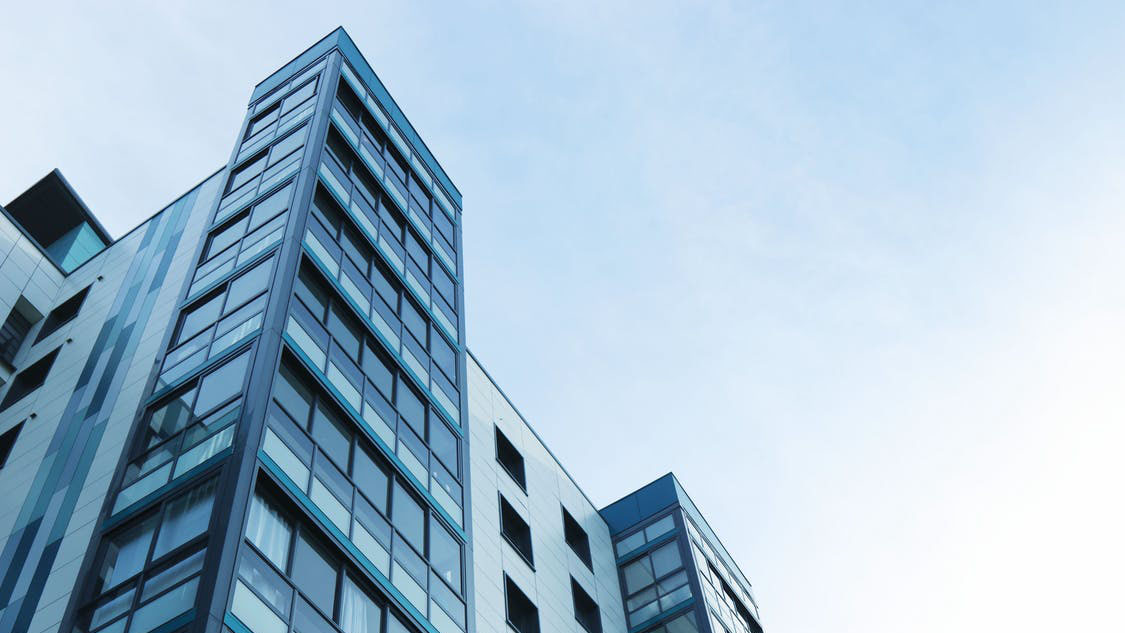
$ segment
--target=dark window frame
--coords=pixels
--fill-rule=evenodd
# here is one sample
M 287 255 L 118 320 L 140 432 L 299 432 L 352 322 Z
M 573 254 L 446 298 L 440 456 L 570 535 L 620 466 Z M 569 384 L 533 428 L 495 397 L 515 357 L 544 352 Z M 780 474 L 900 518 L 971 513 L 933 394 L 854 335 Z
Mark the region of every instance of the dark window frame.
M 562 515 L 564 530 L 564 538 L 567 544 L 570 548 L 578 557 L 583 562 L 587 568 L 593 571 L 592 562 L 592 555 L 588 533 L 571 513 L 567 510 L 565 506 L 561 506 Z
M 498 495 L 499 501 L 500 532 L 502 537 L 529 566 L 533 570 L 535 569 L 534 562 L 534 548 L 530 524 L 502 494 Z
M 22 370 L 11 379 L 9 388 L 0 404 L 0 411 L 4 411 L 33 393 L 45 384 L 55 361 L 61 349 L 60 346 L 45 354 L 36 361 Z
M 92 286 L 87 286 L 57 306 L 48 314 L 33 343 L 37 343 L 55 332 L 78 316 Z
M 523 455 L 510 439 L 496 425 L 495 429 L 496 461 L 525 494 L 527 494 L 526 471 L 526 463 Z M 514 462 L 509 464 L 513 454 L 518 460 L 518 464 Z
M 571 585 L 572 601 L 576 620 L 583 629 L 590 633 L 602 633 L 602 626 L 600 608 L 597 602 L 573 576 L 571 576 Z
M 504 577 L 505 583 L 505 617 L 508 626 L 519 633 L 540 633 L 539 612 L 537 607 L 515 582 L 505 573 Z M 515 608 L 523 610 L 529 609 L 529 612 L 514 614 Z M 520 622 L 513 620 L 514 616 L 520 616 Z M 513 599 L 517 604 L 513 605 Z

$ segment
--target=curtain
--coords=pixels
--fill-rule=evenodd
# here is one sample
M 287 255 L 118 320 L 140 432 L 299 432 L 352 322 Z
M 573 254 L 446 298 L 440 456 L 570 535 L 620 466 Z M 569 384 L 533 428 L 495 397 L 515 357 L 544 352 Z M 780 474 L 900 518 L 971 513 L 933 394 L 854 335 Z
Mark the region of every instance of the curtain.
M 246 534 L 248 539 L 273 563 L 283 571 L 287 571 L 289 548 L 292 532 L 292 528 L 288 521 L 278 510 L 267 503 L 259 496 L 255 495 L 251 504 L 250 513 Z
M 340 625 L 345 633 L 380 633 L 380 610 L 373 601 L 352 582 L 350 578 L 345 577 L 341 599 L 341 617 Z

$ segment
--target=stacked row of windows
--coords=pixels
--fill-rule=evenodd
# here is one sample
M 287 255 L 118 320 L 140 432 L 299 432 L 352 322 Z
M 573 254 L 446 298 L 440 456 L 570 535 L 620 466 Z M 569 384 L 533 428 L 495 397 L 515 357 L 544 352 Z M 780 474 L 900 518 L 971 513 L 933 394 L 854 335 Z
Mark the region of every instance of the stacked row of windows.
M 228 274 L 280 243 L 286 226 L 294 186 L 292 182 L 262 198 L 255 204 L 247 206 L 209 232 L 203 250 L 188 296 L 192 297 Z
M 267 301 L 269 285 L 272 277 L 274 258 L 270 257 L 227 281 L 185 307 L 178 318 L 170 344 L 172 348 L 165 356 L 157 385 L 158 389 L 173 384 L 199 367 L 209 359 L 217 358 L 260 330 Z
M 345 401 L 403 461 L 407 468 L 423 483 L 432 477 L 437 485 L 430 485 L 431 490 L 439 489 L 455 503 L 455 508 L 446 508 L 460 521 L 460 465 L 456 451 L 457 437 L 435 407 L 428 405 L 428 400 L 414 388 L 413 382 L 371 334 L 353 316 L 351 311 L 335 292 L 329 291 L 317 270 L 306 263 L 300 269 L 295 287 L 297 301 L 293 302 L 286 330 L 300 349 L 337 390 Z M 443 356 L 444 371 L 455 371 L 456 353 L 447 347 L 443 355 L 434 354 L 434 367 L 440 366 L 436 358 Z M 437 460 L 427 459 L 427 446 Z M 435 492 L 444 507 L 446 500 Z
M 152 405 L 142 418 L 142 425 L 129 452 L 124 476 L 112 510 L 113 515 L 149 497 L 170 482 L 180 479 L 193 472 L 232 444 L 236 425 L 241 411 L 243 388 L 249 368 L 250 352 L 244 351 L 229 360 L 207 371 Z
M 246 531 L 246 541 L 250 544 L 242 550 L 230 611 L 254 633 L 285 633 L 292 630 L 301 633 L 407 633 L 411 630 L 375 591 L 370 590 L 364 576 L 357 573 L 322 540 L 319 530 L 312 528 L 270 494 L 260 490 L 252 500 Z
M 677 607 L 690 600 L 692 596 L 688 575 L 681 558 L 678 542 L 674 540 L 643 555 L 622 567 L 623 586 L 626 594 L 626 609 L 630 626 L 637 626 Z
M 363 315 L 369 317 L 395 349 L 410 353 L 422 377 L 429 377 L 433 373 L 427 357 L 432 357 L 434 364 L 441 372 L 435 379 L 451 392 L 446 394 L 455 401 L 458 376 L 455 350 L 445 336 L 456 341 L 455 315 L 448 306 L 456 303 L 453 279 L 440 272 L 443 282 L 435 285 L 441 297 L 448 297 L 450 303 L 442 308 L 445 317 L 453 316 L 454 321 L 438 322 L 444 327 L 435 327 L 428 317 L 431 313 L 417 304 L 398 279 L 343 217 L 337 206 L 326 193 L 315 199 L 308 230 L 313 239 L 311 243 L 318 258 L 346 291 Z
M 534 570 L 534 556 L 530 525 L 501 493 L 499 499 L 501 536 L 521 557 Z M 508 624 L 520 633 L 539 633 L 538 611 L 532 602 L 511 579 L 505 577 L 505 592 Z M 527 491 L 525 464 L 522 454 L 497 426 L 495 430 L 496 460 L 526 495 Z M 571 577 L 571 591 L 576 621 L 589 633 L 602 633 L 600 610 L 596 602 L 585 590 L 577 580 Z M 581 561 L 592 571 L 592 557 L 588 535 L 576 518 L 564 507 L 560 506 L 565 542 Z
M 752 596 L 736 582 L 728 581 L 725 567 L 709 544 L 705 541 L 689 519 L 685 519 L 696 565 L 702 579 L 701 585 L 711 617 L 713 633 L 761 633 L 762 628 L 756 620 L 757 608 Z
M 348 84 L 341 82 L 337 93 L 338 113 L 335 121 L 343 125 L 343 132 L 352 143 L 352 147 L 366 159 L 362 163 L 386 184 L 401 207 L 416 224 L 419 231 L 432 245 L 435 250 L 441 250 L 454 261 L 456 257 L 455 226 L 451 218 L 435 203 L 427 190 L 427 186 L 407 167 L 407 163 L 364 107 Z
M 345 537 L 425 615 L 428 598 L 463 630 L 464 617 L 461 546 L 433 512 L 411 492 L 410 484 L 388 462 L 364 433 L 357 431 L 337 405 L 296 362 L 287 356 L 280 370 L 263 444 L 263 451 L 318 508 Z M 437 462 L 457 464 L 458 442 L 454 435 L 439 440 L 431 433 L 433 467 L 445 468 Z M 425 446 L 420 444 L 414 448 L 425 454 Z
M 310 116 L 315 108 L 315 96 L 318 78 L 313 76 L 323 69 L 324 64 L 319 64 L 291 82 L 288 86 L 277 91 L 269 98 L 263 101 L 254 109 L 252 119 L 248 122 L 235 162 L 240 162 L 283 135 Z
M 441 257 L 443 250 L 437 250 L 438 256 L 433 255 L 426 246 L 428 240 L 414 233 L 418 227 L 417 221 L 407 221 L 374 184 L 369 174 L 333 126 L 328 133 L 325 156 L 321 166 L 321 175 L 328 188 L 347 210 L 340 214 L 349 216 L 394 269 L 399 272 L 413 291 L 417 293 L 427 307 L 436 313 L 436 317 L 447 321 L 452 325 L 451 332 L 455 337 L 457 316 L 452 293 L 447 291 L 455 285 L 455 263 L 447 257 Z M 417 214 L 407 214 L 413 218 Z
M 96 573 L 88 602 L 80 611 L 77 630 L 89 633 L 146 633 L 190 612 L 194 605 L 203 567 L 206 544 L 217 480 L 213 478 L 178 496 L 172 497 L 104 537 L 95 567 Z
M 398 151 L 396 158 L 401 159 L 399 166 L 409 163 L 413 168 L 413 172 L 409 174 L 411 184 L 420 188 L 423 186 L 431 192 L 437 204 L 434 211 L 439 207 L 451 218 L 457 214 L 454 207 L 415 151 L 404 141 L 401 135 L 378 104 L 366 90 L 346 62 L 341 68 L 341 72 L 351 95 L 346 109 L 352 118 L 358 118 L 363 121 L 364 129 L 370 131 L 372 138 L 381 128 Z M 406 184 L 406 169 L 398 184 Z M 361 111 L 357 106 L 361 103 L 366 106 L 366 111 Z
M 311 127 L 306 121 L 315 108 L 317 84 L 317 76 L 294 88 L 284 98 L 255 115 L 247 125 L 247 136 L 239 150 L 216 215 L 215 222 L 223 221 L 236 209 L 285 180 L 299 169 L 305 143 Z

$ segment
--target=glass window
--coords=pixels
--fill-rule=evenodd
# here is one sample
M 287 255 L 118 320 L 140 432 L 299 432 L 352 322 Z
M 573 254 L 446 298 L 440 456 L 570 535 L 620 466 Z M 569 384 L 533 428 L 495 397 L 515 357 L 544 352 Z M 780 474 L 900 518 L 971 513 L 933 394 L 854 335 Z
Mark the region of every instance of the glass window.
M 312 435 L 314 439 L 323 451 L 342 469 L 348 469 L 351 441 L 351 433 L 343 423 L 337 413 L 323 404 L 318 403 L 314 416 Z
M 653 583 L 655 579 L 652 572 L 651 563 L 648 557 L 642 557 L 642 558 L 626 566 L 623 570 L 627 592 L 631 594 Z
M 266 154 L 263 152 L 240 167 L 232 174 L 227 190 L 229 192 L 237 189 L 259 175 L 265 166 Z
M 274 397 L 281 405 L 298 423 L 301 428 L 307 429 L 308 422 L 311 411 L 314 396 L 311 390 L 305 383 L 301 376 L 296 373 L 287 363 L 283 363 L 280 369 L 280 379 L 276 381 Z
M 323 320 L 329 304 L 329 295 L 318 273 L 314 272 L 309 265 L 301 265 L 295 287 L 296 294 L 318 320 Z
M 395 526 L 403 535 L 409 541 L 420 550 L 424 547 L 425 514 L 419 503 L 403 488 L 402 484 L 396 482 L 394 487 L 393 512 L 392 520 Z
M 198 415 L 205 413 L 228 399 L 241 393 L 250 357 L 249 352 L 245 352 L 203 378 L 199 385 L 199 394 L 193 411 Z
M 353 359 L 358 360 L 360 356 L 361 341 L 363 340 L 361 328 L 351 316 L 342 312 L 346 309 L 341 305 L 337 305 L 329 312 L 327 326 L 334 339 L 348 354 Z
M 653 569 L 654 575 L 658 578 L 679 568 L 682 566 L 678 545 L 676 542 L 672 542 L 656 550 L 651 554 L 653 565 Z
M 267 197 L 256 205 L 251 216 L 249 229 L 253 229 L 287 209 L 293 188 L 292 183 Z
M 336 565 L 320 548 L 309 541 L 302 533 L 297 540 L 291 577 L 300 589 L 316 607 L 329 616 L 333 614 L 337 577 Z
M 395 403 L 398 410 L 402 417 L 420 436 L 424 436 L 425 424 L 425 408 L 420 397 L 410 388 L 401 382 L 399 388 L 396 394 Z
M 368 343 L 364 352 L 362 366 L 363 370 L 367 377 L 371 381 L 386 395 L 393 394 L 394 373 L 392 369 L 393 365 L 382 351 Z
M 151 414 L 146 432 L 146 438 L 141 445 L 145 448 L 152 447 L 177 433 L 185 427 L 191 417 L 192 404 L 196 393 L 194 387 L 193 388 L 174 397 Z
M 458 474 L 458 439 L 441 420 L 434 416 L 430 424 L 429 444 L 433 454 L 447 466 L 451 472 Z
M 226 306 L 228 312 L 233 308 L 239 306 L 260 293 L 265 291 L 269 284 L 272 270 L 272 258 L 257 265 L 249 271 L 236 279 L 230 284 Z
M 381 464 L 381 460 L 376 460 L 366 450 L 358 449 L 355 453 L 355 460 L 353 472 L 353 479 L 359 491 L 365 495 L 382 513 L 387 514 L 387 498 L 389 487 L 389 476 Z
M 153 516 L 126 530 L 107 538 L 107 544 L 94 593 L 99 593 L 118 584 L 140 572 L 147 558 L 150 545 L 159 517 Z
M 341 593 L 340 620 L 341 629 L 346 633 L 379 633 L 381 618 L 381 610 L 378 605 L 359 588 L 349 577 L 345 576 Z
M 246 532 L 247 538 L 271 561 L 280 569 L 284 571 L 288 569 L 289 549 L 293 528 L 289 520 L 278 510 L 259 496 L 255 494 L 251 504 Z
M 254 118 L 248 126 L 245 138 L 250 138 L 273 123 L 277 121 L 280 109 L 278 103 L 271 107 Z
M 427 322 L 421 315 L 420 311 L 414 305 L 412 301 L 404 300 L 401 304 L 401 315 L 403 322 L 409 330 L 419 342 L 425 344 L 427 340 Z
M 457 377 L 457 360 L 456 353 L 450 345 L 445 341 L 443 337 L 436 335 L 431 338 L 430 345 L 431 355 L 434 361 L 448 377 L 455 381 Z
M 308 133 L 308 126 L 307 124 L 296 131 L 290 134 L 280 141 L 274 144 L 271 150 L 271 154 L 270 163 L 272 164 L 287 156 L 304 145 L 305 139 Z
M 220 293 L 185 311 L 182 317 L 178 334 L 172 345 L 178 345 L 207 328 L 220 317 L 224 296 Z
M 203 261 L 205 261 L 238 241 L 244 235 L 248 222 L 250 216 L 243 214 L 241 217 L 212 233 L 204 250 Z
M 153 555 L 154 559 L 174 549 L 206 531 L 210 520 L 216 480 L 212 480 L 180 497 L 169 504 L 157 541 Z
M 397 281 L 393 281 L 393 276 L 390 272 L 386 271 L 382 265 L 377 262 L 373 269 L 371 277 L 371 282 L 382 299 L 397 313 L 398 311 L 398 298 L 399 294 Z
M 430 516 L 430 545 L 429 558 L 435 572 L 459 592 L 461 588 L 461 554 L 460 545 L 450 533 L 434 517 Z

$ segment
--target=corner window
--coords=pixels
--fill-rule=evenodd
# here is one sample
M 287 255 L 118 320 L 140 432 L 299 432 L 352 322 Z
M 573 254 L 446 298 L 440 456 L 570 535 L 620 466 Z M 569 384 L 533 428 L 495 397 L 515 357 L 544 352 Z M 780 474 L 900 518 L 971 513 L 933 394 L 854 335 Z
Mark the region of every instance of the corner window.
M 588 535 L 575 518 L 563 507 L 562 511 L 564 527 L 564 535 L 566 542 L 587 568 L 592 568 L 591 552 Z
M 515 446 L 497 427 L 495 432 L 496 446 L 496 459 L 519 486 L 526 492 L 526 483 L 524 461 L 523 457 Z
M 505 592 L 506 612 L 508 624 L 518 633 L 540 633 L 539 621 L 537 608 L 510 578 L 505 575 Z
M 52 310 L 47 317 L 35 340 L 36 343 L 45 338 L 76 317 L 82 306 L 90 288 L 88 287 L 80 291 Z
M 61 348 L 56 348 L 25 369 L 14 377 L 6 395 L 0 405 L 0 411 L 5 410 L 42 386 L 46 379 L 58 353 Z
M 588 633 L 602 633 L 601 621 L 599 608 L 596 602 L 572 576 L 571 581 L 572 597 L 576 620 Z
M 529 525 L 508 501 L 500 495 L 500 520 L 501 534 L 508 542 L 525 560 L 530 565 L 534 566 L 531 535 Z

